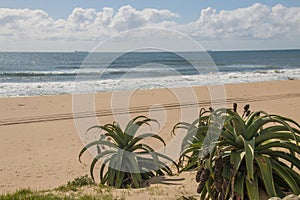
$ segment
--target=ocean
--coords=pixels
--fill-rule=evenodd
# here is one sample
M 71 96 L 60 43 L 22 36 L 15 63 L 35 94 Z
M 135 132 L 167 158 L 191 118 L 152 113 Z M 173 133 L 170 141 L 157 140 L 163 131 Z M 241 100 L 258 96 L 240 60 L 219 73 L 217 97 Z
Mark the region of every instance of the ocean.
M 220 84 L 254 82 L 277 80 L 300 79 L 300 50 L 262 50 L 258 51 L 220 51 L 175 53 L 169 52 L 135 52 L 123 54 L 113 53 L 100 53 L 78 52 L 62 53 L 58 52 L 48 53 L 41 52 L 37 53 L 21 52 L 0 52 L 0 97 L 33 96 L 60 94 L 87 93 L 96 92 L 117 91 L 171 87 L 183 87 L 207 85 Z

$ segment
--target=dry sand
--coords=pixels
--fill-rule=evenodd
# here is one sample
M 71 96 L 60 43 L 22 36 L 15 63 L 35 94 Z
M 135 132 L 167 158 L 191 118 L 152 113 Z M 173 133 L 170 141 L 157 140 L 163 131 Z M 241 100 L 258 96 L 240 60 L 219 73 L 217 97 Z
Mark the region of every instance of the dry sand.
M 66 183 L 76 177 L 89 173 L 89 164 L 92 157 L 87 153 L 83 158 L 83 164 L 78 162 L 78 154 L 83 146 L 76 129 L 72 113 L 72 95 L 58 95 L 54 96 L 7 98 L 0 99 L 0 136 L 1 140 L 0 151 L 0 193 L 11 192 L 21 188 L 44 189 L 51 189 Z M 80 102 L 76 107 L 79 132 L 83 132 L 90 126 L 95 124 L 92 115 L 97 114 L 99 123 L 108 123 L 114 120 L 123 121 L 141 114 L 153 117 L 160 121 L 161 129 L 158 133 L 169 143 L 172 139 L 170 132 L 175 124 L 180 121 L 189 121 L 196 118 L 199 106 L 208 108 L 211 104 L 211 98 L 207 87 L 193 87 L 199 104 L 192 103 L 193 99 L 190 96 L 190 89 L 185 88 L 179 89 L 165 89 L 143 90 L 133 92 L 107 93 L 100 93 L 96 94 L 95 112 L 84 110 L 87 104 L 94 102 L 93 97 L 91 102 L 86 102 L 83 95 L 77 96 L 76 100 L 82 98 Z M 252 110 L 264 110 L 270 113 L 274 113 L 290 117 L 300 122 L 300 80 L 283 81 L 225 85 L 225 95 L 213 95 L 213 101 L 219 105 L 221 99 L 226 99 L 225 103 L 230 107 L 234 101 L 239 103 L 240 111 L 247 102 Z M 170 197 L 183 194 L 195 195 L 195 185 L 193 173 L 186 173 L 175 177 L 168 177 L 167 184 L 159 179 L 153 182 L 151 187 L 159 187 L 166 196 Z M 215 88 L 211 87 L 210 95 L 214 92 Z M 110 107 L 114 108 L 113 115 Z M 165 196 L 159 193 L 160 198 Z M 125 96 L 130 96 L 129 101 Z M 153 199 L 153 194 L 148 193 Z M 88 100 L 92 99 L 88 95 Z M 133 113 L 128 114 L 128 110 Z

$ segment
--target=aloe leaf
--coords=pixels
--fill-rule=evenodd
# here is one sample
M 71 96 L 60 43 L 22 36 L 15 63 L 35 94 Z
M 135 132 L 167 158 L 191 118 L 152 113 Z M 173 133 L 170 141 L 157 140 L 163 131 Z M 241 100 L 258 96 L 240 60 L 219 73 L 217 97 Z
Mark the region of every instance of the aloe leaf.
M 294 144 L 290 142 L 278 141 L 274 141 L 276 142 L 272 142 L 256 147 L 256 151 L 258 151 L 272 148 L 277 147 L 279 147 L 287 149 L 293 152 L 298 153 L 300 154 L 300 147 L 295 144 Z
M 281 119 L 281 120 L 290 122 L 295 125 L 299 128 L 300 128 L 300 124 L 298 123 L 294 120 L 290 118 L 284 117 L 279 115 L 275 115 L 273 114 L 269 116 L 274 117 Z
M 207 126 L 203 126 L 201 127 L 197 127 L 190 130 L 188 130 L 187 134 L 183 139 L 182 144 L 182 148 L 186 145 L 188 145 L 190 143 L 194 143 L 194 141 L 201 141 L 201 142 L 203 141 L 205 137 L 205 136 L 204 132 L 205 133 L 207 132 L 208 128 Z
M 117 122 L 113 122 L 113 127 L 114 131 L 119 137 L 123 138 L 124 142 L 124 144 L 127 144 L 129 142 L 130 138 L 130 136 L 123 132 L 120 126 Z
M 260 118 L 259 115 L 261 114 L 265 114 L 265 116 L 269 116 L 269 114 L 264 111 L 255 111 L 257 112 L 252 113 L 246 121 L 245 124 L 247 128 L 253 123 L 253 120 L 254 122 L 256 118 Z
M 276 122 L 283 125 L 284 126 L 286 126 L 289 130 L 290 131 L 295 135 L 294 130 L 290 127 L 288 123 L 281 119 L 268 116 L 266 117 L 262 117 L 258 119 L 250 125 L 249 124 L 248 131 L 248 135 L 247 133 L 246 139 L 248 140 L 258 135 L 258 130 L 264 126 L 265 125 L 271 122 Z
M 109 167 L 107 171 L 107 184 L 110 186 L 114 186 L 114 182 L 115 183 L 113 178 L 115 177 L 114 174 L 115 170 L 113 168 Z
M 105 185 L 103 184 L 107 183 L 108 175 L 108 173 L 104 173 L 106 174 L 104 175 L 103 180 L 102 178 L 100 184 Z
M 244 199 L 244 188 L 245 180 L 246 172 L 244 171 L 240 173 L 238 173 L 236 174 L 234 184 L 234 192 L 236 192 L 240 197 L 240 199 Z
M 258 164 L 262 177 L 266 191 L 270 198 L 271 197 L 275 197 L 277 196 L 275 188 L 274 181 L 272 173 L 272 165 L 270 159 L 264 156 L 257 156 L 255 159 Z
M 106 172 L 104 176 L 104 170 L 106 166 L 106 164 L 110 161 L 110 157 L 109 157 L 105 159 L 102 164 L 100 168 L 100 174 L 99 172 L 100 176 L 100 180 L 103 185 L 106 181 L 107 179 L 107 174 Z
M 90 174 L 93 180 L 94 180 L 93 171 L 95 165 L 98 161 L 98 160 L 107 155 L 112 154 L 117 152 L 113 150 L 107 150 L 103 152 L 102 152 L 95 157 L 92 162 L 90 166 Z
M 230 133 L 233 137 L 237 137 L 237 135 L 235 133 L 234 128 L 230 125 L 226 126 L 223 126 L 223 127 L 225 131 Z
M 151 137 L 156 139 L 162 142 L 164 146 L 166 145 L 165 141 L 158 135 L 151 133 L 146 133 L 141 135 L 137 137 L 136 137 L 131 140 L 126 148 L 123 149 L 130 151 L 131 151 L 130 149 L 138 142 L 145 138 L 147 138 Z
M 216 151 L 217 147 L 215 144 L 211 150 L 210 149 L 210 154 L 208 159 L 206 159 L 205 163 L 205 167 L 211 172 L 209 173 L 213 173 L 213 162 L 212 162 Z M 208 148 L 210 148 L 210 146 L 206 147 L 203 147 L 202 145 L 201 149 Z
M 246 178 L 245 181 L 246 179 L 246 184 L 247 192 L 249 200 L 260 200 L 259 196 L 258 179 L 256 175 L 252 181 Z
M 116 165 L 114 166 L 116 170 L 120 171 L 124 171 L 123 167 L 124 168 L 123 162 L 124 158 L 128 152 L 127 152 L 122 149 L 118 149 L 117 156 L 116 160 L 117 159 Z
M 200 196 L 200 200 L 205 200 L 207 195 L 207 189 L 205 186 L 202 191 Z
M 137 122 L 138 117 L 135 121 L 134 119 L 134 123 L 127 127 L 126 128 L 124 132 L 132 138 L 134 137 L 136 133 L 140 126 L 144 125 L 145 124 L 151 127 L 149 123 L 147 122 L 155 122 L 159 125 L 158 121 L 154 119 L 146 118 L 143 116 L 140 117 L 145 119 L 138 121 Z
M 125 172 L 123 171 L 117 171 L 116 174 L 116 183 L 115 184 L 116 188 L 121 188 L 121 186 L 122 186 L 125 175 Z
M 300 174 L 298 173 L 294 170 L 287 166 L 283 163 L 277 160 L 278 163 L 282 165 L 280 166 L 283 166 L 285 169 L 286 170 L 292 175 L 294 179 L 297 183 L 300 188 Z
M 228 179 L 230 183 L 234 183 L 236 178 L 236 175 L 239 171 L 241 164 L 242 163 L 245 156 L 245 151 L 241 150 L 233 150 L 235 151 L 231 151 L 230 156 L 230 165 L 226 164 L 225 163 L 225 168 L 223 169 L 222 175 L 224 175 L 224 177 L 228 178 Z M 229 194 L 231 186 L 231 184 L 228 184 L 225 193 L 225 199 Z M 226 168 L 226 171 L 223 170 L 225 170 Z
M 145 158 L 143 157 L 137 156 L 137 159 L 140 165 L 144 165 L 144 167 L 145 169 L 151 171 L 149 170 L 153 170 L 154 167 L 153 160 L 149 158 Z M 168 175 L 172 175 L 172 170 L 162 162 L 160 161 L 158 161 L 158 165 L 157 169 L 162 170 L 166 172 L 167 172 Z
M 117 129 L 114 124 L 106 124 L 103 126 L 101 126 L 102 129 L 108 132 L 113 132 L 114 134 L 118 134 Z
M 175 130 L 178 129 L 184 129 L 188 130 L 192 125 L 189 123 L 184 122 L 180 122 L 176 124 L 175 124 L 171 132 L 171 134 L 176 135 Z M 198 128 L 195 126 L 193 126 L 193 128 Z
M 237 134 L 233 133 L 227 129 L 227 127 L 224 128 L 228 130 L 226 131 L 222 131 L 220 135 L 226 139 L 227 140 L 233 141 L 234 143 L 236 136 L 236 135 Z
M 129 121 L 126 127 L 125 128 L 125 132 L 127 132 L 131 125 L 132 126 L 135 122 L 135 121 L 139 120 L 140 118 L 140 120 L 147 119 L 147 117 L 145 116 L 139 115 L 141 116 L 138 116 Z
M 243 159 L 245 156 L 246 152 L 244 151 L 232 151 L 230 157 L 230 162 L 232 171 L 231 175 L 232 173 L 231 177 L 235 176 L 238 171 Z
M 256 137 L 256 142 L 255 140 L 256 146 L 264 142 L 272 139 L 275 140 L 273 139 L 290 140 L 294 140 L 296 136 L 297 141 L 300 141 L 300 137 L 289 132 L 274 132 L 276 133 L 272 133 L 268 134 L 268 133 L 261 134 Z
M 90 130 L 95 129 L 102 129 L 102 126 L 96 125 L 94 126 L 93 126 L 87 129 L 86 132 L 87 134 Z
M 226 140 L 222 140 L 217 144 L 220 146 L 228 146 L 233 149 L 240 149 L 240 146 L 234 142 L 232 141 Z
M 123 132 L 120 126 L 117 122 L 113 122 L 113 126 L 116 132 L 120 134 L 118 135 L 122 135 L 123 133 Z
M 144 150 L 146 151 L 141 153 L 143 153 L 151 156 L 153 160 L 152 161 L 154 165 L 155 168 L 153 169 L 157 169 L 158 167 L 158 160 L 159 160 L 157 155 L 153 148 L 152 149 L 149 145 L 143 144 L 140 144 L 136 145 L 133 151 L 137 150 L 139 149 Z
M 107 146 L 113 148 L 119 148 L 116 145 L 110 142 L 101 140 L 97 140 L 99 141 L 95 141 L 88 144 L 80 151 L 79 156 L 79 160 L 81 163 L 81 157 L 86 150 L 91 147 L 96 145 L 100 145 Z
M 107 171 L 108 175 L 108 184 L 111 186 L 115 186 L 116 184 L 115 180 L 116 176 L 116 172 L 120 170 L 117 170 L 116 166 L 119 164 L 117 163 L 122 161 L 118 160 L 118 154 L 113 154 L 115 155 L 112 155 L 109 163 L 108 172 Z
M 140 121 L 148 119 L 146 116 L 138 116 L 129 121 L 124 131 L 124 132 L 128 137 L 133 138 L 135 134 L 139 127 L 136 123 L 138 120 L 142 120 Z
M 242 137 L 242 139 L 244 143 L 245 152 L 245 156 L 247 172 L 247 178 L 252 181 L 254 178 L 254 167 L 253 169 L 254 163 L 253 165 L 254 160 L 254 156 L 255 142 L 255 138 L 249 141 L 245 140 Z
M 122 138 L 124 137 L 122 137 L 117 134 L 113 132 L 108 132 L 104 134 L 106 135 L 106 136 L 111 138 L 113 141 L 114 139 L 114 141 L 119 148 L 124 148 L 122 147 L 126 146 L 126 141 Z
M 173 163 L 179 173 L 179 169 L 178 166 L 174 160 L 173 160 L 167 156 L 163 154 L 156 152 L 156 155 L 159 157 L 169 161 L 169 162 Z
M 290 163 L 294 165 L 299 169 L 300 169 L 300 160 L 293 155 L 285 152 L 276 151 L 268 150 L 262 150 L 261 149 L 260 154 L 266 154 L 270 156 L 271 157 L 275 157 L 275 158 L 279 157 L 285 160 L 290 162 Z
M 201 122 L 200 118 L 199 118 L 195 120 L 190 124 L 185 122 L 181 122 L 187 125 L 188 129 L 189 132 L 192 128 L 193 129 L 199 127 L 199 122 Z
M 139 188 L 142 181 L 142 177 L 140 173 L 130 173 L 130 175 L 132 179 L 133 184 L 135 188 Z
M 231 178 L 231 174 L 230 170 L 231 166 L 231 160 L 227 160 L 224 162 L 224 166 L 222 172 L 222 177 L 223 177 L 229 180 Z M 233 163 L 232 165 L 234 165 Z
M 300 134 L 300 130 L 293 127 L 287 127 L 282 125 L 275 125 L 277 126 L 273 126 L 267 127 L 265 128 L 260 131 L 260 134 L 266 133 L 270 133 L 282 131 L 290 131 L 290 128 L 297 134 Z
M 275 188 L 277 193 L 280 198 L 284 198 L 286 195 L 282 190 L 282 188 L 278 186 L 276 182 L 273 184 L 275 184 Z
M 124 156 L 123 157 L 124 153 L 124 150 L 120 149 L 118 151 L 116 162 L 115 168 L 116 172 L 115 185 L 117 188 L 120 188 L 123 182 L 123 181 L 125 174 L 125 165 L 123 164 Z M 125 153 L 126 155 L 126 152 Z
M 138 162 L 135 155 L 133 154 L 128 154 L 130 155 L 126 156 L 126 159 L 128 159 L 128 168 L 130 172 L 131 177 L 133 182 L 134 187 L 138 188 L 139 186 L 140 188 L 140 184 L 142 181 L 141 172 L 139 167 Z
M 186 156 L 190 153 L 197 151 L 200 152 L 199 149 L 201 148 L 201 144 L 199 143 L 195 143 L 197 144 L 193 144 L 191 145 L 182 152 L 181 151 L 181 155 L 180 157 Z M 198 156 L 200 159 L 199 155 L 200 156 L 198 152 Z
M 170 167 L 162 165 L 161 166 L 161 167 L 159 171 L 163 171 L 170 176 L 173 176 L 173 173 Z M 161 175 L 164 175 L 164 173 L 161 173 Z M 156 173 L 158 171 L 157 169 Z
M 237 136 L 245 133 L 246 132 L 246 128 L 243 120 L 239 115 L 235 114 L 227 118 L 224 124 L 224 126 L 227 126 L 228 123 L 233 122 L 234 126 L 233 125 L 235 132 L 235 133 Z
M 293 123 L 299 128 L 300 128 L 299 124 L 293 120 L 292 120 L 288 118 L 282 117 L 278 115 L 274 115 L 273 118 L 274 118 L 279 121 L 276 122 L 283 124 L 282 125 L 288 128 L 289 130 L 293 135 L 297 145 L 298 145 L 299 141 L 300 142 L 297 138 L 296 135 L 297 131 L 294 130 L 298 130 L 293 128 L 286 122 L 290 122 Z
M 294 194 L 299 194 L 300 192 L 300 190 L 297 184 L 297 183 L 291 174 L 287 171 L 285 167 L 283 167 L 276 161 L 272 159 L 271 161 L 273 169 L 280 175 L 289 186 Z
M 195 159 L 195 161 L 188 164 L 183 168 L 178 172 L 180 173 L 182 172 L 185 171 L 192 169 L 196 164 L 197 166 L 197 162 Z

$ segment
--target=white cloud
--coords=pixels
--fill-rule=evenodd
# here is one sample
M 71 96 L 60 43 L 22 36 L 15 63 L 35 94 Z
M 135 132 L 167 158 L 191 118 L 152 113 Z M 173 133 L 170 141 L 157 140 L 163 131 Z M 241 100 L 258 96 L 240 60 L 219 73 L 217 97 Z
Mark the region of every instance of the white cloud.
M 130 6 L 123 6 L 116 12 L 111 8 L 104 7 L 102 11 L 98 12 L 94 9 L 89 9 L 75 8 L 68 18 L 66 19 L 53 20 L 47 13 L 41 10 L 17 9 L 0 8 L 0 36 L 5 37 L 8 39 L 27 39 L 50 40 L 54 39 L 77 40 L 81 40 L 98 39 L 102 37 L 106 37 L 133 28 L 156 25 L 157 26 L 167 20 L 178 16 L 178 15 L 168 10 L 146 9 L 139 11 Z
M 199 19 L 184 26 L 182 28 L 188 28 L 191 35 L 204 38 L 231 38 L 242 39 L 240 38 L 249 39 L 270 39 L 283 37 L 300 36 L 300 8 L 287 8 L 279 4 L 271 8 L 261 4 L 257 3 L 247 8 L 241 8 L 234 10 L 227 11 L 223 10 L 218 13 L 210 7 L 202 10 Z
M 47 13 L 41 10 L 18 9 L 8 9 L 2 8 L 0 11 L 0 35 L 4 34 L 7 37 L 11 37 L 14 39 L 23 39 L 34 38 L 39 37 L 40 34 L 46 33 L 49 29 L 54 24 L 54 20 L 49 17 Z
M 4 41 L 19 41 L 23 40 L 48 41 L 86 41 L 101 40 L 117 34 L 123 31 L 134 28 L 152 26 L 169 28 L 177 30 L 197 39 L 213 40 L 217 39 L 230 40 L 234 39 L 241 40 L 279 39 L 286 38 L 296 38 L 300 36 L 300 7 L 294 7 L 288 8 L 280 4 L 270 7 L 257 3 L 249 7 L 232 10 L 222 10 L 218 12 L 212 8 L 202 9 L 197 20 L 182 24 L 177 23 L 176 20 L 180 16 L 172 11 L 163 9 L 148 9 L 138 10 L 128 5 L 115 10 L 112 8 L 106 7 L 99 11 L 92 9 L 75 8 L 67 19 L 59 19 L 55 20 L 44 11 L 40 10 L 0 8 L 0 40 Z

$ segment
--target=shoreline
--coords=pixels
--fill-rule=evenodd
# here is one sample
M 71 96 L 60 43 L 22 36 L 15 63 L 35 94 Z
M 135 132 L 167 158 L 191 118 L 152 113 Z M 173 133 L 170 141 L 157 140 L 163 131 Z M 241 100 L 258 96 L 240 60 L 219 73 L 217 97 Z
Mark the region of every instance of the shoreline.
M 121 93 L 124 92 L 129 92 L 137 90 L 140 91 L 150 91 L 154 90 L 173 89 L 183 89 L 190 88 L 207 87 L 222 86 L 231 87 L 235 85 L 238 85 L 262 83 L 282 82 L 293 81 L 300 81 L 300 79 L 282 79 L 278 80 L 265 80 L 254 82 L 238 82 L 219 84 L 197 85 L 193 85 L 181 87 L 160 88 L 144 88 L 132 90 L 126 90 L 106 91 L 97 91 L 93 93 L 66 93 L 50 94 L 34 95 L 30 96 L 26 95 L 21 96 L 0 96 L 0 99 L 4 99 L 23 98 L 32 98 L 47 97 L 66 96 L 81 95 L 100 94 L 110 93 L 117 92 Z
M 193 75 L 177 76 L 169 76 L 162 78 L 152 77 L 125 79 L 118 79 L 120 80 L 111 79 L 78 81 L 74 80 L 70 81 L 66 80 L 65 81 L 41 82 L 29 82 L 19 83 L 21 82 L 4 83 L 0 88 L 0 98 L 31 97 L 42 96 L 65 95 L 92 93 L 115 92 L 124 92 L 134 90 L 147 90 L 169 88 L 194 87 L 221 85 L 241 84 L 261 82 L 283 81 L 288 80 L 300 80 L 300 69 L 296 68 L 294 69 L 259 69 L 249 72 L 220 72 L 214 73 Z M 118 81 L 122 81 L 120 85 Z
M 2 143 L 0 147 L 0 193 L 12 192 L 19 188 L 46 189 L 52 189 L 60 185 L 65 184 L 76 177 L 89 173 L 89 164 L 92 157 L 87 154 L 83 157 L 83 165 L 78 160 L 78 154 L 83 146 L 73 120 L 72 99 L 72 94 L 56 95 L 28 97 L 16 97 L 0 98 L 0 135 Z M 160 121 L 162 130 L 158 132 L 166 141 L 171 141 L 170 131 L 175 124 L 180 121 L 190 121 L 196 118 L 199 107 L 209 108 L 211 101 L 209 92 L 206 86 L 198 86 L 192 88 L 198 99 L 198 104 L 186 104 L 190 101 L 188 88 L 156 89 L 118 92 L 114 94 L 107 92 L 95 94 L 96 101 L 95 106 L 96 113 L 106 111 L 106 115 L 96 115 L 99 123 L 110 123 L 114 120 L 126 122 L 128 118 L 142 114 L 147 115 Z M 299 108 L 300 104 L 300 80 L 286 80 L 280 81 L 233 84 L 224 85 L 226 98 L 224 102 L 230 108 L 233 102 L 238 102 L 240 112 L 245 104 L 249 102 L 251 110 L 263 110 L 269 113 L 273 113 L 289 117 L 299 122 L 300 118 Z M 90 115 L 78 122 L 85 124 L 78 129 L 82 131 L 95 124 L 90 119 Z M 195 191 L 195 184 L 188 178 L 179 183 L 184 185 L 188 191 Z M 125 105 L 129 105 L 128 110 L 136 109 L 136 113 L 126 114 Z M 111 106 L 117 113 L 115 117 L 111 111 Z M 22 123 L 6 124 L 15 120 Z M 182 101 L 178 102 L 177 96 L 182 96 Z M 194 114 L 184 116 L 180 112 Z M 118 100 L 112 105 L 111 98 Z M 123 102 L 128 95 L 132 98 Z M 177 106 L 183 102 L 185 106 Z M 124 113 L 118 113 L 123 108 Z M 27 121 L 26 124 L 19 120 Z M 168 109 L 163 109 L 164 105 Z M 78 95 L 81 97 L 86 95 Z

